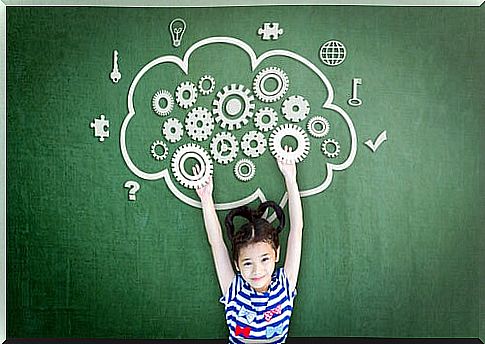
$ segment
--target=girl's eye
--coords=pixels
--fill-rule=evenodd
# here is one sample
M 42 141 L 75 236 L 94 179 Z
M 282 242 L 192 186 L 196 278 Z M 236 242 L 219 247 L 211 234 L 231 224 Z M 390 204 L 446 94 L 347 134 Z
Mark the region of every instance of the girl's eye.
M 266 262 L 269 261 L 269 257 L 264 257 L 262 260 L 262 262 Z
M 243 266 L 247 267 L 251 265 L 251 262 L 247 262 L 243 263 Z

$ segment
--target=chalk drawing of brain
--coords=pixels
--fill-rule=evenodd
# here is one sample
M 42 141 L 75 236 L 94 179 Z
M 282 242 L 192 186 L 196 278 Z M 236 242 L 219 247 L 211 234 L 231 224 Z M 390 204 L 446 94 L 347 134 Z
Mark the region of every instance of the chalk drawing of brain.
M 177 198 L 191 206 L 200 207 L 200 203 L 192 189 L 205 185 L 209 175 L 215 174 L 214 183 L 218 191 L 216 209 L 230 209 L 255 200 L 278 199 L 283 206 L 286 202 L 286 195 L 281 195 L 281 183 L 274 157 L 297 162 L 301 197 L 311 196 L 324 191 L 332 183 L 334 172 L 348 168 L 355 158 L 357 146 L 356 131 L 349 115 L 334 102 L 334 89 L 325 74 L 305 57 L 289 50 L 269 50 L 258 56 L 248 44 L 233 37 L 210 37 L 193 44 L 182 57 L 167 55 L 156 58 L 141 68 L 130 85 L 127 99 L 128 113 L 121 124 L 120 145 L 123 158 L 130 171 L 144 180 L 163 180 Z M 284 152 L 284 145 L 292 147 L 290 155 Z M 192 169 L 197 164 L 198 170 Z

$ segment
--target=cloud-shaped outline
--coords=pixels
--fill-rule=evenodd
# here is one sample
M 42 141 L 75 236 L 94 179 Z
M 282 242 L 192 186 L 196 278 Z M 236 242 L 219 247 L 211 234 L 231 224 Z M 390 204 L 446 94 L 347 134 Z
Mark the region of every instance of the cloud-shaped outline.
M 135 115 L 135 111 L 133 101 L 133 96 L 138 83 L 145 73 L 158 64 L 167 63 L 175 63 L 187 76 L 189 67 L 189 59 L 192 53 L 199 48 L 206 45 L 219 43 L 235 45 L 245 51 L 250 57 L 252 71 L 254 71 L 262 61 L 269 57 L 276 56 L 283 56 L 291 58 L 300 62 L 314 72 L 322 80 L 328 91 L 328 95 L 322 107 L 335 111 L 341 115 L 347 124 L 351 137 L 351 148 L 349 156 L 343 163 L 336 165 L 330 163 L 326 163 L 327 172 L 325 180 L 319 185 L 311 189 L 305 190 L 300 192 L 300 197 L 307 197 L 322 192 L 330 185 L 333 178 L 333 171 L 339 171 L 344 170 L 352 164 L 356 154 L 357 148 L 357 135 L 352 121 L 347 113 L 337 105 L 333 104 L 334 92 L 331 84 L 325 75 L 311 62 L 305 58 L 291 51 L 278 49 L 265 52 L 258 57 L 250 46 L 237 38 L 220 36 L 222 37 L 210 37 L 199 41 L 193 44 L 186 52 L 183 59 L 173 55 L 167 55 L 156 58 L 144 66 L 138 73 L 133 80 L 130 86 L 127 99 L 128 113 L 122 123 L 120 135 L 120 147 L 124 161 L 130 170 L 139 177 L 146 180 L 156 180 L 164 178 L 167 186 L 176 197 L 185 203 L 194 207 L 201 208 L 201 203 L 187 196 L 178 190 L 173 183 L 167 168 L 159 172 L 149 173 L 139 170 L 131 160 L 127 151 L 126 142 L 126 130 L 130 121 Z M 267 200 L 262 190 L 259 187 L 250 195 L 237 201 L 216 204 L 216 210 L 223 210 L 232 209 L 241 205 L 247 204 L 259 198 L 262 201 Z M 283 208 L 287 201 L 287 193 L 285 192 L 279 203 Z

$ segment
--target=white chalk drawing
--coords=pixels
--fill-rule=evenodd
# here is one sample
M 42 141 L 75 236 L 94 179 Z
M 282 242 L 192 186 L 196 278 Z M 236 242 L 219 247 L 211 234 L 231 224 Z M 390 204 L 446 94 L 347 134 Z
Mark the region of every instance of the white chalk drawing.
M 353 78 L 352 83 L 352 97 L 348 100 L 348 104 L 355 107 L 355 106 L 359 106 L 362 105 L 362 101 L 359 97 L 358 99 L 357 90 L 357 86 L 362 84 L 362 79 L 360 78 Z
M 172 43 L 173 47 L 178 47 L 180 46 L 183 35 L 184 34 L 187 27 L 186 22 L 181 18 L 177 18 L 173 20 L 172 20 L 170 24 L 169 25 L 169 31 L 171 35 Z
M 99 138 L 100 143 L 104 141 L 106 137 L 109 137 L 109 120 L 105 119 L 105 115 L 101 114 L 99 119 L 97 118 L 96 118 L 90 123 L 90 127 L 94 129 L 94 136 L 98 138 Z
M 110 78 L 114 84 L 119 82 L 121 78 L 121 74 L 119 70 L 118 63 L 118 52 L 119 51 L 115 50 L 113 52 L 113 68 L 110 74 Z
M 322 172 L 320 182 L 310 188 L 300 191 L 301 197 L 308 197 L 322 192 L 328 188 L 332 181 L 335 172 L 345 170 L 353 163 L 357 149 L 357 134 L 350 116 L 341 107 L 334 103 L 334 90 L 326 75 L 308 59 L 292 51 L 279 49 L 267 51 L 258 56 L 250 46 L 242 40 L 231 37 L 209 37 L 192 44 L 182 57 L 171 55 L 160 56 L 149 62 L 136 74 L 128 90 L 127 99 L 128 112 L 122 123 L 120 133 L 120 147 L 123 158 L 129 170 L 136 176 L 145 180 L 163 180 L 174 195 L 180 200 L 188 205 L 200 208 L 201 204 L 196 195 L 186 195 L 177 188 L 167 167 L 155 172 L 147 172 L 139 168 L 133 161 L 128 152 L 126 141 L 126 132 L 131 120 L 135 117 L 134 95 L 138 84 L 145 74 L 153 68 L 162 64 L 171 64 L 177 66 L 185 75 L 189 75 L 189 62 L 192 55 L 197 49 L 215 44 L 223 44 L 238 48 L 249 56 L 249 69 L 259 77 L 255 82 L 263 102 L 267 103 L 283 96 L 287 90 L 288 80 L 280 69 L 271 69 L 257 75 L 258 67 L 267 59 L 273 57 L 284 57 L 295 61 L 315 74 L 322 85 L 322 106 L 312 105 L 312 112 L 327 111 L 337 114 L 344 122 L 350 136 L 348 155 L 337 162 L 325 162 L 325 168 Z M 226 131 L 237 129 L 249 122 L 255 111 L 254 97 L 245 86 L 236 84 L 223 87 L 215 96 L 212 109 L 215 121 Z M 212 160 L 209 152 L 195 143 L 189 143 L 177 148 L 171 159 L 171 168 L 178 183 L 188 188 L 195 188 L 206 183 L 213 170 Z M 284 158 L 300 162 L 308 153 L 308 137 L 304 129 L 294 124 L 275 127 L 270 136 L 275 133 L 270 145 L 280 144 L 283 134 L 293 136 L 299 144 L 291 157 L 286 153 Z M 193 105 L 198 91 L 202 94 L 209 92 L 212 81 L 208 81 L 208 87 L 202 88 L 187 82 L 176 91 L 176 103 L 186 110 Z M 218 140 L 211 150 L 220 155 L 217 162 L 222 164 L 235 158 L 234 153 L 238 146 L 230 139 L 223 139 L 219 136 Z M 260 187 L 248 191 L 249 195 L 229 202 L 216 204 L 216 210 L 231 209 L 251 202 L 255 200 L 266 201 L 266 196 Z M 293 121 L 301 121 L 308 115 L 309 109 L 306 101 L 296 101 L 297 105 L 287 111 Z M 239 166 L 236 173 L 244 179 L 254 176 L 255 166 L 250 160 L 244 159 L 250 162 Z M 187 159 L 197 160 L 199 167 L 192 171 L 186 171 L 184 163 Z M 275 93 L 264 87 L 265 79 L 273 78 L 277 85 Z M 204 116 L 193 116 L 200 123 L 196 126 L 210 121 L 204 112 Z M 325 128 L 311 126 L 318 135 L 324 136 Z M 269 114 L 268 128 L 276 126 L 276 120 Z M 279 202 L 281 206 L 285 206 L 288 194 L 284 193 Z M 255 120 L 259 127 L 264 127 L 259 114 Z M 284 154 L 277 145 L 272 154 Z M 195 134 L 197 138 L 206 138 L 206 132 Z M 193 137 L 196 130 L 193 124 L 190 130 Z M 180 135 L 179 130 L 172 140 L 176 140 Z M 290 98 L 290 103 L 294 103 L 294 98 Z M 168 139 L 166 129 L 164 135 Z M 300 113 L 298 107 L 302 107 Z M 243 170 L 240 166 L 246 166 Z
M 136 199 L 136 193 L 139 191 L 140 187 L 139 183 L 135 181 L 126 181 L 124 185 L 125 188 L 129 189 L 128 194 L 128 199 L 131 201 L 135 201 Z
M 234 169 L 234 173 L 237 179 L 241 181 L 246 182 L 252 179 L 255 175 L 256 169 L 255 165 L 251 160 L 247 159 L 240 159 L 235 165 Z
M 374 142 L 371 140 L 370 139 L 364 142 L 364 144 L 370 148 L 373 152 L 377 152 L 376 151 L 383 142 L 387 140 L 387 132 L 385 129 L 384 131 L 380 133 L 376 140 Z
M 321 147 L 323 154 L 329 158 L 337 158 L 340 152 L 340 144 L 334 139 L 325 139 L 322 144 Z M 329 150 L 328 147 L 329 145 L 333 147 L 333 149 Z
M 264 40 L 276 40 L 280 37 L 279 36 L 283 34 L 284 30 L 283 29 L 279 27 L 279 23 L 271 23 L 267 22 L 263 24 L 263 27 L 258 29 L 258 35 L 260 35 L 263 41 Z
M 322 62 L 328 66 L 334 67 L 339 65 L 344 62 L 347 54 L 346 49 L 343 43 L 337 40 L 331 40 L 326 42 L 321 46 L 320 51 L 320 58 Z

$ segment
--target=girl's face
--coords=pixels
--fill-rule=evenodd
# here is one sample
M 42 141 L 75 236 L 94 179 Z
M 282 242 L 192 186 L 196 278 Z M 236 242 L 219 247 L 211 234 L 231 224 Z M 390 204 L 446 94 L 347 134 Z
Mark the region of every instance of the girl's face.
M 267 291 L 270 284 L 273 271 L 274 271 L 275 265 L 279 258 L 279 247 L 276 253 L 272 246 L 272 245 L 266 242 L 259 242 L 257 243 L 250 244 L 240 249 L 238 260 L 236 266 L 241 273 L 242 277 L 258 292 L 263 292 Z

